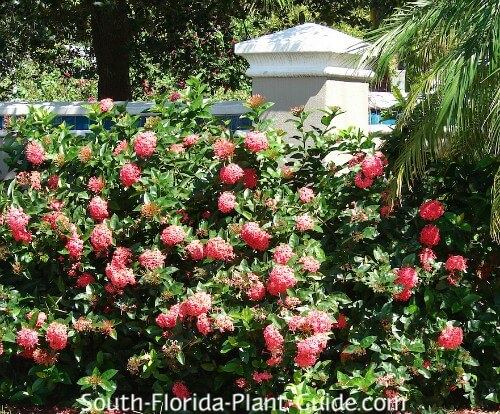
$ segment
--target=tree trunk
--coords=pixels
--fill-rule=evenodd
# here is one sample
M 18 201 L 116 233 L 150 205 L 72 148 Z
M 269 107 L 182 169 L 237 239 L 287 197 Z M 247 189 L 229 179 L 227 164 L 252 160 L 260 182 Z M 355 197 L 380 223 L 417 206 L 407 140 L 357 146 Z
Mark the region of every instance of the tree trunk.
M 127 100 L 131 99 L 131 90 L 129 70 L 130 64 L 130 24 L 128 16 L 128 8 L 125 0 L 116 0 L 110 5 L 92 5 L 91 12 L 91 22 L 92 44 L 96 58 L 98 77 L 98 93 L 99 99 L 107 98 L 111 98 L 115 100 Z
M 372 6 L 370 9 L 370 14 L 371 28 L 373 29 L 377 29 L 379 26 L 378 10 L 376 6 Z

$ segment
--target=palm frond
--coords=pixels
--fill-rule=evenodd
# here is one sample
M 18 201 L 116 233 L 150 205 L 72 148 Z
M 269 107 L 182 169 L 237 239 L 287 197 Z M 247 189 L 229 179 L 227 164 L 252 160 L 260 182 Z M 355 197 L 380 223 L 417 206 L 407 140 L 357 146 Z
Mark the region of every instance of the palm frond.
M 395 164 L 396 190 L 399 194 L 404 183 L 410 185 L 414 179 L 425 173 L 425 167 L 430 160 L 446 158 L 451 154 L 478 159 L 486 155 L 498 156 L 500 145 L 499 105 L 500 99 L 500 71 L 498 65 L 500 54 L 500 3 L 496 0 L 457 0 L 453 2 L 446 0 L 417 0 L 396 11 L 383 27 L 372 35 L 373 45 L 365 54 L 363 61 L 373 63 L 378 76 L 384 76 L 394 57 L 406 63 L 415 75 L 399 125 L 410 131 L 410 135 L 403 144 Z M 494 203 L 493 214 L 500 215 L 499 205 Z

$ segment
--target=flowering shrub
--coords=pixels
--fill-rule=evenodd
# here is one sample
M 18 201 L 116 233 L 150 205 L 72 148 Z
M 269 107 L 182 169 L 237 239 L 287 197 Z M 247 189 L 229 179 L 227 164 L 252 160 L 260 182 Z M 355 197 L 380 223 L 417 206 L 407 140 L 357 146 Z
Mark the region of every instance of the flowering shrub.
M 386 189 L 394 146 L 390 138 L 380 152 L 372 140 L 355 131 L 305 130 L 306 112 L 296 109 L 294 123 L 304 146 L 291 145 L 260 116 L 269 105 L 255 98 L 248 103 L 254 132 L 233 134 L 210 117 L 195 79 L 182 97 L 167 107 L 162 101 L 152 111 L 159 114 L 141 127 L 122 107 L 100 102 L 90 106 L 91 134 L 81 138 L 63 126 L 52 126 L 50 116 L 36 109 L 21 123 L 14 123 L 8 152 L 19 173 L 2 191 L 0 306 L 0 394 L 6 401 L 83 404 L 81 393 L 90 392 L 94 398 L 126 393 L 145 394 L 168 391 L 181 398 L 210 392 L 224 396 L 244 390 L 257 395 L 284 395 L 294 413 L 300 401 L 320 402 L 327 393 L 346 393 L 358 399 L 368 396 L 407 400 L 407 408 L 495 402 L 494 346 L 497 338 L 492 275 L 499 259 L 488 237 L 485 188 L 497 166 L 491 161 L 478 166 L 432 167 L 437 171 L 396 204 L 388 204 Z M 323 160 L 333 149 L 353 155 L 350 162 L 338 166 Z M 328 126 L 339 110 L 327 112 L 323 122 Z M 114 122 L 109 132 L 102 125 Z

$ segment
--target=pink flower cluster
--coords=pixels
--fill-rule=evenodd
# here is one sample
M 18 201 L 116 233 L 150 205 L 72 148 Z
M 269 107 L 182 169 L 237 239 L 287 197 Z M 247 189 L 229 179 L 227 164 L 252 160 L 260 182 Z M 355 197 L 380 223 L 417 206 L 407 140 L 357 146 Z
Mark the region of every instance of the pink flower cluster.
M 233 251 L 233 247 L 223 239 L 219 237 L 214 237 L 216 238 L 209 239 L 206 244 L 205 249 L 206 257 L 211 259 L 218 260 L 230 261 L 234 259 L 235 255 Z
M 18 208 L 12 207 L 7 214 L 6 221 L 12 234 L 13 238 L 17 241 L 21 241 L 27 243 L 31 242 L 32 236 L 31 232 L 27 231 L 27 227 L 29 223 L 29 216 L 25 214 L 22 208 Z
M 120 176 L 122 184 L 126 187 L 129 187 L 136 183 L 140 180 L 141 176 L 141 169 L 134 163 L 126 163 L 120 171 Z
M 93 192 L 97 194 L 101 192 L 104 188 L 105 184 L 104 185 L 104 180 L 100 177 L 96 177 L 94 176 L 89 179 L 87 186 L 88 190 Z
M 305 316 L 299 316 L 295 315 L 288 321 L 288 325 L 289 329 L 293 332 L 297 331 L 308 332 L 312 332 L 315 334 L 321 333 L 325 333 L 331 331 L 333 323 L 330 317 L 327 312 L 316 310 L 312 310 Z
M 50 347 L 55 350 L 61 350 L 65 348 L 67 344 L 68 337 L 67 336 L 67 327 L 63 324 L 56 322 L 52 322 L 48 327 L 46 334 L 46 338 L 49 343 Z
M 170 225 L 164 229 L 161 235 L 161 239 L 164 244 L 171 245 L 175 245 L 183 242 L 186 238 L 186 234 L 183 227 L 175 225 Z
M 154 154 L 156 148 L 157 142 L 157 138 L 155 133 L 151 131 L 143 131 L 137 135 L 134 142 L 134 150 L 139 157 L 144 158 L 148 157 Z
M 303 214 L 303 215 L 296 217 L 296 226 L 299 231 L 306 231 L 310 230 L 314 228 L 314 220 L 307 214 Z
M 192 241 L 188 243 L 185 247 L 185 249 L 189 254 L 193 260 L 203 260 L 205 257 L 205 250 L 204 246 L 202 242 L 198 240 L 192 240 Z
M 272 374 L 266 371 L 260 373 L 256 371 L 255 371 L 252 376 L 253 380 L 260 384 L 264 381 L 266 381 L 272 378 Z
M 280 364 L 282 361 L 284 339 L 275 325 L 268 325 L 263 331 L 263 333 L 267 349 L 271 355 L 271 356 L 266 362 L 268 366 L 274 366 Z
M 319 261 L 310 256 L 303 256 L 299 261 L 302 265 L 302 270 L 304 271 L 308 271 L 314 274 L 318 271 L 321 265 Z
M 220 173 L 220 177 L 221 181 L 225 184 L 234 184 L 244 177 L 244 170 L 238 165 L 234 163 L 231 163 L 221 168 Z
M 153 250 L 147 249 L 139 256 L 138 260 L 141 265 L 147 269 L 153 270 L 164 265 L 166 256 L 156 249 Z
M 307 187 L 303 187 L 298 190 L 299 195 L 299 199 L 304 203 L 308 203 L 312 201 L 315 197 L 314 191 L 311 188 Z
M 91 200 L 89 204 L 89 212 L 92 218 L 97 221 L 101 222 L 105 219 L 110 217 L 108 210 L 108 202 L 103 199 L 99 196 L 94 196 Z
M 219 196 L 218 203 L 218 209 L 223 213 L 227 213 L 231 212 L 234 208 L 236 204 L 236 198 L 235 196 L 232 192 L 226 191 Z
M 279 296 L 281 294 L 285 294 L 288 289 L 296 285 L 297 281 L 295 277 L 294 272 L 292 268 L 286 265 L 277 265 L 273 267 L 270 273 L 267 285 L 267 289 L 271 295 Z
M 113 155 L 116 156 L 123 151 L 127 149 L 128 149 L 128 141 L 124 140 L 122 140 L 118 142 L 113 152 Z
M 197 328 L 201 334 L 205 336 L 213 332 L 212 325 L 212 319 L 207 316 L 207 314 L 203 313 L 197 317 L 197 321 L 196 324 Z
M 439 345 L 446 349 L 454 349 L 458 347 L 462 344 L 463 340 L 463 332 L 461 328 L 452 326 L 448 326 L 439 334 L 438 341 Z
M 403 267 L 396 272 L 398 276 L 394 283 L 398 284 L 403 286 L 403 291 L 395 295 L 395 299 L 402 301 L 407 301 L 411 296 L 411 290 L 417 285 L 419 281 L 416 270 L 410 267 Z
M 298 342 L 297 347 L 297 354 L 294 360 L 299 366 L 299 367 L 304 368 L 312 366 L 316 363 L 320 353 L 325 349 L 328 341 L 327 335 L 323 333 L 319 333 L 313 335 Z
M 285 264 L 295 255 L 291 246 L 287 245 L 281 245 L 276 247 L 274 252 L 273 259 L 275 263 L 284 265 Z
M 23 328 L 17 332 L 16 341 L 18 345 L 25 349 L 34 349 L 39 342 L 38 334 L 35 330 L 28 328 Z
M 184 319 L 184 316 L 181 311 L 181 304 L 178 304 L 171 306 L 167 313 L 160 313 L 156 319 L 156 322 L 159 327 L 164 329 L 167 328 L 174 328 L 176 325 L 178 320 L 181 320 L 181 323 Z
M 235 143 L 225 138 L 220 138 L 214 143 L 213 148 L 215 156 L 220 159 L 224 159 L 229 157 L 233 155 L 235 148 Z
M 187 147 L 195 145 L 200 139 L 200 136 L 196 134 L 192 134 L 185 137 L 184 138 L 184 145 Z
M 368 156 L 363 158 L 361 162 L 361 172 L 356 175 L 355 180 L 355 185 L 360 188 L 365 188 L 369 187 L 373 184 L 373 180 L 378 177 L 382 175 L 384 171 L 384 167 L 387 163 L 384 153 L 378 152 L 373 156 Z M 358 158 L 353 158 L 358 161 L 362 158 L 359 155 Z M 360 162 L 356 162 L 351 164 L 354 165 L 358 164 Z
M 45 151 L 41 145 L 35 142 L 31 141 L 26 145 L 25 153 L 26 151 L 26 157 L 28 161 L 35 165 L 39 165 L 43 163 L 46 159 L 47 155 Z
M 93 230 L 91 234 L 91 243 L 94 247 L 94 251 L 98 252 L 102 252 L 107 250 L 112 243 L 112 231 L 108 228 L 106 224 L 102 223 L 96 226 Z
M 109 111 L 113 108 L 114 104 L 113 99 L 109 98 L 104 98 L 99 101 L 99 106 L 101 113 L 104 113 Z
M 134 285 L 137 283 L 134 276 L 132 269 L 127 266 L 131 263 L 132 252 L 127 247 L 117 247 L 113 255 L 111 262 L 106 265 L 105 274 L 115 288 L 121 289 L 128 285 Z
M 196 317 L 206 313 L 211 309 L 212 305 L 212 298 L 210 294 L 201 291 L 196 293 L 188 298 L 182 305 L 182 311 L 184 315 L 192 316 Z
M 47 315 L 43 312 L 39 312 L 37 318 L 37 320 L 35 326 L 38 328 L 42 326 L 46 321 L 47 319 Z M 26 314 L 27 321 L 30 322 L 34 314 L 34 311 L 31 311 Z
M 83 250 L 84 244 L 83 240 L 81 239 L 74 226 L 72 226 L 71 232 L 71 236 L 67 239 L 65 247 L 69 253 L 69 257 L 72 259 L 80 260 L 83 254 Z
M 262 251 L 268 249 L 271 236 L 270 234 L 260 228 L 259 224 L 255 222 L 250 222 L 243 225 L 240 234 L 241 239 L 251 247 L 256 250 Z
M 436 259 L 436 255 L 433 250 L 427 247 L 424 247 L 419 255 L 419 256 L 423 270 L 430 271 L 432 270 L 431 261 L 433 261 Z
M 246 134 L 245 139 L 245 145 L 250 151 L 255 152 L 266 151 L 269 147 L 269 143 L 265 134 L 261 132 L 257 131 L 251 131 Z

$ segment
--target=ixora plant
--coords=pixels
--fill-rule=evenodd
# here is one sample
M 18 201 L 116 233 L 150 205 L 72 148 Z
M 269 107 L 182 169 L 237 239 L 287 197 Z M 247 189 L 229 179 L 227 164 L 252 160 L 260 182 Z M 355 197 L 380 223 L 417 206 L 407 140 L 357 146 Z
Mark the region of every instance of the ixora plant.
M 54 126 L 52 116 L 35 109 L 25 120 L 13 124 L 6 150 L 18 171 L 15 179 L 5 184 L 1 197 L 2 210 L 0 280 L 0 395 L 4 402 L 70 405 L 89 409 L 81 395 L 90 393 L 90 401 L 125 394 L 173 393 L 179 399 L 209 393 L 226 397 L 239 392 L 263 396 L 283 396 L 291 413 L 311 413 L 331 395 L 347 395 L 356 399 L 383 397 L 393 403 L 406 401 L 406 409 L 497 402 L 494 353 L 497 317 L 493 300 L 495 247 L 488 239 L 488 195 L 484 193 L 496 167 L 492 160 L 476 166 L 433 167 L 431 175 L 396 205 L 388 205 L 386 192 L 392 154 L 399 137 L 390 138 L 381 149 L 355 129 L 337 132 L 327 127 L 340 111 L 337 107 L 325 112 L 324 130 L 304 127 L 309 112 L 297 107 L 292 112 L 297 134 L 292 145 L 261 116 L 270 105 L 257 95 L 247 101 L 253 131 L 233 133 L 211 116 L 201 94 L 205 88 L 194 78 L 170 105 L 160 101 L 144 126 L 109 99 L 90 105 L 91 133 L 78 137 L 64 125 Z M 353 155 L 348 164 L 338 166 L 322 161 L 333 149 Z

